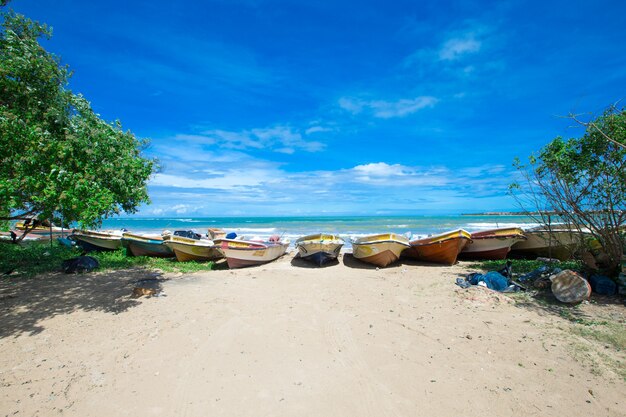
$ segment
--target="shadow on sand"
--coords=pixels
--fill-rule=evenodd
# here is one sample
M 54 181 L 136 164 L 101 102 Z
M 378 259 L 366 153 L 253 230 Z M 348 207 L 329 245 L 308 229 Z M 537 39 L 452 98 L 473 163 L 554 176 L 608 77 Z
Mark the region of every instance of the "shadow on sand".
M 381 267 L 358 260 L 351 254 L 347 253 L 343 255 L 343 262 L 345 266 L 350 268 L 361 269 L 374 270 Z M 383 268 L 385 269 L 390 269 L 397 268 L 402 266 L 402 262 L 397 261 Z
M 325 263 L 321 266 L 311 261 L 307 261 L 299 256 L 301 255 L 297 254 L 291 259 L 291 265 L 295 267 L 303 268 L 316 269 L 321 269 L 338 265 L 340 263 L 338 259 L 334 259 Z
M 565 318 L 575 322 L 582 322 L 597 319 L 597 315 L 598 311 L 603 310 L 610 314 L 612 307 L 621 307 L 626 306 L 626 299 L 618 295 L 610 296 L 600 295 L 593 293 L 589 301 L 595 308 L 579 308 L 582 304 L 568 304 L 559 301 L 549 289 L 533 294 L 529 294 L 529 301 L 517 300 L 514 306 L 541 314 L 551 314 Z M 594 315 L 590 314 L 590 310 L 594 310 Z
M 424 266 L 433 267 L 444 268 L 448 268 L 453 265 L 450 265 L 421 261 L 413 258 L 402 256 L 400 259 L 400 263 L 407 265 L 416 266 Z
M 23 333 L 35 334 L 44 330 L 40 322 L 60 314 L 66 314 L 77 310 L 94 311 L 117 314 L 125 311 L 141 303 L 132 297 L 133 287 L 138 286 L 147 286 L 160 292 L 163 279 L 161 273 L 142 269 L 130 269 L 110 272 L 75 274 L 52 273 L 30 278 L 16 278 L 6 277 L 0 281 L 0 313 L 2 317 L 0 327 L 0 338 L 19 335 Z

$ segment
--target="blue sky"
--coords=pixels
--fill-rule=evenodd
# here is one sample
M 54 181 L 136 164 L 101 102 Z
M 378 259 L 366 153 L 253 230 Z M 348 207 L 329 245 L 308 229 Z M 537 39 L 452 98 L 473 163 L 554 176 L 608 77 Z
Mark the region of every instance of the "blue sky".
M 86 96 L 103 119 L 121 120 L 124 128 L 153 141 L 148 153 L 159 158 L 164 169 L 150 181 L 151 205 L 140 208 L 140 216 L 183 216 L 369 214 L 449 213 L 517 209 L 505 190 L 516 176 L 511 164 L 514 157 L 525 158 L 556 136 L 579 136 L 583 131 L 562 116 L 572 113 L 596 114 L 626 96 L 626 3 L 618 1 L 315 1 L 132 1 L 126 2 L 13 0 L 11 8 L 54 27 L 53 39 L 42 43 L 75 71 L 69 88 Z

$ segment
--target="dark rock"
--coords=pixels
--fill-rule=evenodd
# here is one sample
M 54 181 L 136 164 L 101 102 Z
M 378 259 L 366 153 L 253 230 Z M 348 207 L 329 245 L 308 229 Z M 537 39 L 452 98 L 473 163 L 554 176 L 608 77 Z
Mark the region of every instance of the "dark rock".
M 77 273 L 90 272 L 99 267 L 99 262 L 94 258 L 90 256 L 80 256 L 75 258 L 69 259 L 62 262 L 62 270 L 66 273 Z

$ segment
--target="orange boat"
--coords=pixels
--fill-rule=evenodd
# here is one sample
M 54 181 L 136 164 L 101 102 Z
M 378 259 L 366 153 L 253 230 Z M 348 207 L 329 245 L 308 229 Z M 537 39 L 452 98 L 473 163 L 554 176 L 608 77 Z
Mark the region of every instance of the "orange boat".
M 404 251 L 403 255 L 412 258 L 422 261 L 452 265 L 456 263 L 458 255 L 461 251 L 471 240 L 470 233 L 462 229 L 458 229 L 444 233 L 410 241 L 411 247 Z

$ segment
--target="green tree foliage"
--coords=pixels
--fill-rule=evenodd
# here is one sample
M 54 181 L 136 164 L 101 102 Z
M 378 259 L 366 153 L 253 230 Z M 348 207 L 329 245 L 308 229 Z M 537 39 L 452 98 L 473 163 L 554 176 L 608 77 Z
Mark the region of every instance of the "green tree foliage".
M 618 109 L 613 105 L 594 121 L 585 123 L 586 131 L 582 137 L 565 140 L 559 136 L 529 159 L 529 165 L 523 166 L 519 162 L 515 163 L 526 179 L 524 185 L 514 184 L 512 190 L 523 206 L 530 207 L 541 212 L 557 212 L 561 218 L 578 227 L 588 228 L 595 235 L 609 259 L 609 269 L 617 268 L 624 249 L 623 230 L 626 224 L 626 109 Z
M 0 220 L 37 216 L 41 219 L 50 219 L 59 215 L 67 222 L 77 221 L 83 226 L 98 226 L 103 218 L 123 212 L 135 212 L 140 204 L 149 202 L 146 183 L 156 168 L 156 161 L 141 155 L 148 142 L 136 138 L 131 132 L 123 131 L 119 122 L 111 124 L 101 120 L 82 96 L 74 94 L 67 88 L 70 73 L 57 57 L 49 53 L 39 44 L 39 39 L 51 37 L 51 30 L 46 26 L 9 11 L 3 11 L 0 35 Z

